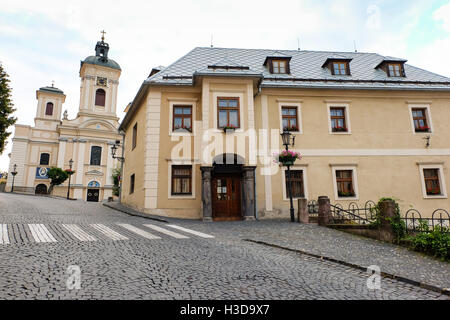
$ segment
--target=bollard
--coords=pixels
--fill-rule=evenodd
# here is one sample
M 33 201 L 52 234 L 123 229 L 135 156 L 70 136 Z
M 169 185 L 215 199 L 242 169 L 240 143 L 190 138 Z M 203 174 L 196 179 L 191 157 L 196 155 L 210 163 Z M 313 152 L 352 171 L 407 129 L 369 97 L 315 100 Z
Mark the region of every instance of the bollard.
M 331 215 L 331 210 L 330 199 L 326 196 L 322 196 L 318 198 L 319 211 L 318 218 L 318 222 L 319 226 L 327 226 L 329 223 Z
M 309 214 L 308 210 L 307 199 L 299 199 L 298 202 L 298 219 L 299 223 L 304 224 L 309 224 Z

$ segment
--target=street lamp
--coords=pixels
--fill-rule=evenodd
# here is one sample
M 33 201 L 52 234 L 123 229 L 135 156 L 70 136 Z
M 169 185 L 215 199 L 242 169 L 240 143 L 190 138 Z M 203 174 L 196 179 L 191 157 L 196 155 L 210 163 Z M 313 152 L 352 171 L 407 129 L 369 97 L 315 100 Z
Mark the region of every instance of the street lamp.
M 119 203 L 121 203 L 122 187 L 122 180 L 123 170 L 123 166 L 125 159 L 123 156 L 124 154 L 124 143 L 122 143 L 122 157 L 120 157 L 116 156 L 116 153 L 119 145 L 120 146 L 121 145 L 120 140 L 116 140 L 114 144 L 112 145 L 111 149 L 112 153 L 112 157 L 113 159 L 117 159 L 120 163 L 121 161 L 121 166 L 119 180 Z
M 290 201 L 290 210 L 291 222 L 295 222 L 295 214 L 294 210 L 292 193 L 291 178 L 290 164 L 287 164 L 287 169 L 288 175 L 287 180 L 288 178 L 288 193 Z M 295 145 L 295 136 L 292 137 L 292 134 L 288 131 L 283 131 L 281 134 L 282 140 L 284 145 L 286 149 L 286 151 L 289 151 L 289 146 L 291 145 L 291 141 L 292 139 L 292 144 Z
M 120 140 L 116 140 L 114 145 L 111 147 L 112 153 L 112 158 L 115 159 L 116 159 L 121 162 L 124 162 L 124 157 L 120 157 L 116 156 L 116 151 L 117 153 L 118 146 L 120 146 Z
M 17 165 L 15 164 L 14 163 L 13 170 L 11 173 L 13 177 L 11 192 L 12 194 L 14 190 L 14 186 L 15 176 L 18 174 L 17 169 Z
M 70 189 L 71 175 L 70 173 L 69 175 L 68 189 L 67 192 L 67 199 L 69 200 Z M 71 158 L 69 161 L 69 166 L 71 172 L 72 170 L 72 166 L 74 161 Z

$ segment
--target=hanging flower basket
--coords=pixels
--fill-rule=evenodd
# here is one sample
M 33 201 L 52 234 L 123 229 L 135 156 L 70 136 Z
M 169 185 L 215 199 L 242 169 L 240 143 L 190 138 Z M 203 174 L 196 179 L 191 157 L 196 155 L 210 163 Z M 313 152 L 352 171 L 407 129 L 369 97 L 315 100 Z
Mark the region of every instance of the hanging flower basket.
M 71 176 L 71 175 L 75 174 L 75 171 L 70 169 L 65 169 L 67 170 L 64 170 L 67 174 Z
M 298 153 L 293 151 L 287 150 L 285 150 L 280 153 L 281 154 L 276 154 L 276 158 L 275 162 L 278 163 L 283 166 L 293 166 L 296 160 L 301 160 L 302 158 L 301 154 Z

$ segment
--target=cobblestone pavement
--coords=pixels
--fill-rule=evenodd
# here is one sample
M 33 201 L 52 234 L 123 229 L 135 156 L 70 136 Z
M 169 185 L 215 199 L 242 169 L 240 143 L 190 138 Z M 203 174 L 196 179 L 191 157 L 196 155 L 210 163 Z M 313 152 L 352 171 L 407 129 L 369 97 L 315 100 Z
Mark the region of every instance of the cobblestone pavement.
M 280 222 L 221 223 L 207 224 L 196 221 L 168 220 L 170 224 L 127 215 L 98 204 L 21 195 L 0 193 L 0 299 L 201 299 L 295 299 L 448 299 L 448 296 L 390 279 L 381 279 L 381 290 L 369 290 L 366 285 L 369 274 L 355 269 L 299 254 L 248 242 L 243 239 L 257 239 L 267 234 L 270 240 L 287 241 L 286 235 L 296 231 L 315 233 L 324 231 L 320 229 L 303 230 L 301 226 Z M 71 276 L 67 271 L 69 265 L 78 265 L 81 270 L 81 289 L 68 290 L 66 283 Z

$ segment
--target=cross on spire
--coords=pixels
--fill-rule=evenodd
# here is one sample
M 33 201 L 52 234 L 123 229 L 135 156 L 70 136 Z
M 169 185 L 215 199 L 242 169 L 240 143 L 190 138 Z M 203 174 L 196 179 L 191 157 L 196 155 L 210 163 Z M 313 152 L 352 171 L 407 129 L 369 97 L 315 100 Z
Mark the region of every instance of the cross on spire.
M 101 31 L 102 35 L 102 38 L 101 38 L 103 42 L 105 39 L 105 37 L 104 37 L 106 33 L 104 30 Z

